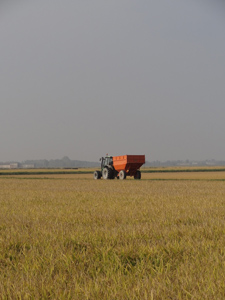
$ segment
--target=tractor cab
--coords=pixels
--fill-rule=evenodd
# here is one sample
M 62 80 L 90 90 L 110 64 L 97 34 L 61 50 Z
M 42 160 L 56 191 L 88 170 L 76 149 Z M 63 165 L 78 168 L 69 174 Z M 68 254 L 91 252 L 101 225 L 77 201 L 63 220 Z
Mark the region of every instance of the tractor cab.
M 101 163 L 101 169 L 102 169 L 106 166 L 112 165 L 111 166 L 113 165 L 113 160 L 112 156 L 105 156 L 107 157 L 103 157 L 100 159 Z

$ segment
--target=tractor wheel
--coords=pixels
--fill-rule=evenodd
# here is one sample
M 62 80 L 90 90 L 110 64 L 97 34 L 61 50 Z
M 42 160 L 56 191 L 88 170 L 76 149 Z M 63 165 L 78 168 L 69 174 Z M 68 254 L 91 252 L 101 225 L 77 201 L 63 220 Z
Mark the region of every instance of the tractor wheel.
M 122 169 L 119 173 L 119 179 L 124 180 L 122 179 L 126 179 L 126 172 L 123 170 Z
M 96 180 L 101 178 L 101 172 L 99 171 L 95 171 L 94 173 L 94 177 L 93 175 L 94 179 L 96 179 Z
M 103 179 L 113 179 L 113 170 L 110 168 L 105 167 L 102 172 L 102 175 Z
M 134 179 L 141 179 L 141 172 L 138 170 L 137 170 L 134 176 Z
M 112 168 L 108 168 L 108 179 L 114 179 L 114 172 Z
M 108 168 L 104 168 L 102 172 L 102 175 L 103 179 L 108 179 Z

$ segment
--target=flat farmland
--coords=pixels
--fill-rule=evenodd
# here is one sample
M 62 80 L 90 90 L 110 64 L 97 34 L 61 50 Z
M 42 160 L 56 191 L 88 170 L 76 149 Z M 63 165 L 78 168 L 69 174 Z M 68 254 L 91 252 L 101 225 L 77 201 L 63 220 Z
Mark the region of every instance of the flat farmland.
M 142 180 L 93 180 L 93 176 L 87 172 L 83 174 L 25 174 L 19 175 L 14 172 L 10 175 L 4 174 L 0 177 L 0 299 L 225 299 L 225 171 L 208 171 L 203 172 L 182 172 L 142 173 Z

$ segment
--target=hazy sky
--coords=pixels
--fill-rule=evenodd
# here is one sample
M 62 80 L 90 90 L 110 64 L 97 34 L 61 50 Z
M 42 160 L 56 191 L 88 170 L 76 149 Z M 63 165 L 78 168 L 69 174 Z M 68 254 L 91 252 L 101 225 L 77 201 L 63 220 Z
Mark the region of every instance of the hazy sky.
M 12 1 L 0 1 L 0 81 L 1 93 L 0 126 L 1 134 L 0 161 L 34 159 L 50 159 L 61 158 L 66 155 L 73 159 L 97 161 L 102 155 L 145 154 L 148 161 L 158 160 L 197 159 L 225 159 L 225 6 L 222 1 L 206 0 L 107 0 L 84 1 L 60 0 Z

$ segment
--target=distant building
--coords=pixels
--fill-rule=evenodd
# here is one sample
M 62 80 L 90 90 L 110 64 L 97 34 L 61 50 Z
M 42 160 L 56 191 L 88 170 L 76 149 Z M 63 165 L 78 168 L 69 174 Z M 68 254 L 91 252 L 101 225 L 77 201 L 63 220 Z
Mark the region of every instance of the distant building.
M 3 169 L 10 169 L 10 164 L 3 164 L 5 165 L 0 165 L 0 168 Z
M 19 167 L 19 163 L 11 163 L 9 164 L 4 164 L 0 165 L 0 169 L 17 169 Z
M 22 163 L 21 168 L 27 169 L 31 169 L 35 168 L 34 164 L 23 164 Z
M 17 163 L 11 163 L 10 165 L 10 169 L 17 169 L 19 166 L 19 164 Z

